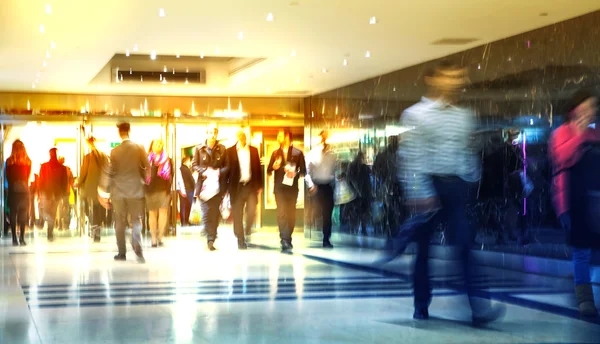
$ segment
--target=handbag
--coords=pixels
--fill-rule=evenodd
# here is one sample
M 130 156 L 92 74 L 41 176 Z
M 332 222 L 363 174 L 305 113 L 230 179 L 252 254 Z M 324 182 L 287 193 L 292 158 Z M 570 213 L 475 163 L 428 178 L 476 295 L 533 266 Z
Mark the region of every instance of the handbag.
M 197 201 L 193 203 L 190 215 L 189 222 L 190 224 L 195 225 L 200 225 L 201 221 L 201 214 L 202 216 L 200 201 Z
M 336 183 L 334 192 L 334 196 L 335 204 L 338 205 L 346 204 L 356 199 L 356 193 L 349 185 L 347 181 L 341 180 Z
M 220 209 L 221 216 L 223 220 L 228 220 L 231 214 L 231 206 L 230 195 L 231 194 L 227 193 L 226 194 L 223 198 L 220 204 L 219 211 Z

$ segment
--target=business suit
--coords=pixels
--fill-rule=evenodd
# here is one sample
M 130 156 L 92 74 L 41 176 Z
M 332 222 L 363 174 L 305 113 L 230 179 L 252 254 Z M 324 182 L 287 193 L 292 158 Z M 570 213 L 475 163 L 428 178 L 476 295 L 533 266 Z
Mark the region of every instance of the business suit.
M 126 253 L 125 232 L 128 221 L 128 214 L 131 218 L 132 232 L 132 247 L 138 257 L 142 257 L 141 235 L 142 219 L 144 212 L 145 185 L 150 176 L 150 169 L 145 150 L 140 146 L 126 138 L 122 143 L 111 151 L 110 158 L 110 163 L 107 170 L 102 176 L 100 186 L 98 191 L 101 197 L 111 199 L 116 219 L 116 236 L 119 255 L 124 257 Z
M 245 234 L 250 234 L 251 229 L 255 219 L 258 200 L 258 192 L 263 186 L 263 179 L 260 162 L 259 154 L 257 148 L 248 145 L 242 149 L 238 143 L 232 147 L 228 148 L 227 152 L 230 166 L 228 182 L 228 189 L 230 193 L 234 228 L 234 232 L 238 240 L 239 247 L 245 247 Z M 246 227 L 243 226 L 243 218 L 244 208 L 246 208 Z M 241 154 L 245 154 L 243 160 L 240 160 Z
M 195 193 L 198 198 L 200 197 L 204 181 L 203 177 L 203 173 L 209 169 L 215 169 L 219 171 L 219 193 L 213 197 L 207 200 L 198 199 L 201 203 L 202 221 L 204 228 L 207 233 L 207 240 L 210 248 L 216 238 L 220 215 L 219 207 L 224 194 L 227 190 L 227 176 L 229 169 L 228 158 L 225 146 L 217 142 L 211 147 L 204 144 L 195 148 L 194 156 L 191 168 L 199 173 Z
M 108 156 L 94 148 L 91 152 L 84 156 L 80 176 L 78 180 L 78 184 L 84 203 L 85 212 L 90 220 L 92 228 L 90 233 L 93 237 L 95 241 L 100 241 L 100 232 L 103 221 L 106 223 L 106 211 L 98 201 L 98 188 L 102 171 L 108 164 Z
M 274 192 L 277 208 L 277 220 L 280 234 L 280 238 L 283 246 L 291 245 L 293 231 L 295 226 L 296 216 L 296 206 L 299 190 L 298 179 L 306 174 L 306 165 L 303 153 L 297 148 L 290 146 L 286 155 L 281 148 L 273 152 L 268 167 L 267 174 L 274 173 Z M 291 186 L 285 185 L 283 183 L 285 173 L 284 168 L 289 163 L 294 164 L 296 169 L 296 175 Z M 281 161 L 280 168 L 276 170 L 272 167 L 279 158 Z

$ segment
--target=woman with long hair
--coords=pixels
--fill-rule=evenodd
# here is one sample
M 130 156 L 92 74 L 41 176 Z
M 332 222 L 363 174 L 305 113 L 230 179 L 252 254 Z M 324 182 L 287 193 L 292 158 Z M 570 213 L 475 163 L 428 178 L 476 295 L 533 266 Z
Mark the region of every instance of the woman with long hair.
M 152 238 L 152 247 L 163 246 L 162 239 L 168 223 L 168 217 L 169 211 L 171 186 L 173 178 L 173 167 L 172 162 L 165 151 L 163 141 L 159 139 L 151 141 L 148 157 L 151 168 L 151 174 L 146 193 L 146 206 L 149 213 L 149 217 L 148 221 Z
M 24 238 L 25 231 L 28 221 L 29 196 L 29 178 L 31 173 L 32 163 L 28 156 L 23 142 L 19 140 L 15 140 L 12 145 L 12 152 L 6 162 L 6 175 L 8 186 L 8 193 L 9 216 L 13 242 L 13 246 L 18 246 L 20 241 L 21 247 L 26 245 Z M 17 223 L 20 230 L 19 241 L 17 238 Z

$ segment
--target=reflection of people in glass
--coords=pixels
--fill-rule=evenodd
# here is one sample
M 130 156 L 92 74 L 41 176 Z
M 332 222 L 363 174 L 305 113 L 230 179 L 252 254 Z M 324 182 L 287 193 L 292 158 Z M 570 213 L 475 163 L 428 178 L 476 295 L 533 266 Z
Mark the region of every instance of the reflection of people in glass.
M 376 155 L 373 167 L 373 172 L 375 179 L 376 188 L 382 189 L 377 194 L 382 196 L 383 199 L 379 200 L 383 203 L 384 220 L 383 221 L 384 231 L 390 235 L 395 235 L 403 218 L 403 211 L 401 186 L 397 178 L 397 172 L 398 164 L 397 153 L 399 141 L 397 136 L 390 136 L 388 145 L 385 150 Z
M 57 150 L 55 147 L 50 150 L 50 160 L 42 165 L 40 169 L 40 186 L 39 190 L 41 199 L 41 207 L 44 213 L 44 219 L 48 226 L 47 231 L 47 237 L 49 241 L 54 241 L 53 233 L 58 207 L 63 200 L 68 189 L 68 177 L 66 167 L 58 161 Z
M 150 177 L 150 168 L 146 152 L 143 147 L 130 140 L 130 123 L 122 123 L 117 125 L 122 142 L 111 151 L 109 168 L 102 174 L 100 185 L 98 189 L 100 203 L 108 209 L 110 199 L 114 208 L 115 224 L 115 231 L 118 249 L 118 254 L 113 258 L 118 261 L 126 261 L 126 252 L 125 235 L 127 224 L 131 222 L 132 238 L 131 243 L 140 263 L 145 263 L 141 242 L 142 218 L 144 214 L 145 183 Z
M 104 221 L 106 225 L 106 210 L 103 208 L 98 199 L 98 189 L 100 178 L 102 171 L 108 167 L 108 157 L 97 149 L 95 145 L 96 138 L 90 137 L 86 140 L 91 152 L 85 155 L 82 163 L 80 175 L 78 181 L 78 187 L 81 193 L 83 199 L 85 212 L 91 223 L 91 235 L 95 242 L 100 242 L 101 227 Z
M 372 189 L 370 176 L 371 172 L 368 166 L 366 165 L 363 152 L 359 151 L 355 159 L 349 164 L 347 172 L 347 178 L 348 182 L 356 193 L 356 198 L 345 207 L 346 212 L 345 220 L 349 221 L 353 229 L 357 228 L 359 224 L 361 233 L 366 235 L 367 225 L 369 220 L 371 199 L 372 199 Z
M 194 194 L 195 180 L 190 168 L 191 164 L 191 160 L 189 156 L 182 157 L 182 162 L 179 170 L 177 180 L 177 190 L 179 194 L 180 212 L 180 220 L 182 226 L 189 226 L 189 221 L 192 205 L 194 201 Z
M 324 130 L 319 133 L 321 140 L 320 144 L 311 150 L 307 157 L 307 174 L 305 178 L 310 194 L 315 196 L 317 208 L 316 215 L 322 219 L 323 243 L 323 248 L 334 248 L 330 242 L 332 223 L 332 216 L 334 205 L 334 187 L 335 171 L 337 163 L 337 159 L 333 152 L 332 147 L 326 142 L 329 136 L 328 130 Z
M 148 159 L 151 171 L 149 181 L 146 192 L 146 207 L 148 210 L 148 222 L 152 238 L 152 247 L 163 246 L 162 240 L 167 226 L 170 201 L 171 200 L 170 193 L 173 176 L 173 168 L 171 160 L 168 156 L 164 148 L 164 144 L 162 140 L 158 139 L 151 142 L 148 154 Z
M 277 219 L 281 242 L 282 250 L 286 251 L 293 248 L 292 241 L 292 236 L 295 226 L 296 206 L 299 189 L 298 180 L 301 175 L 305 176 L 306 171 L 304 155 L 299 149 L 293 147 L 292 142 L 293 137 L 288 128 L 279 132 L 277 138 L 280 148 L 272 153 L 267 170 L 268 174 L 274 173 L 274 192 L 277 208 Z
M 588 91 L 579 91 L 572 99 L 566 123 L 561 126 L 553 133 L 549 143 L 549 152 L 553 167 L 553 199 L 557 214 L 567 233 L 568 243 L 571 247 L 574 274 L 575 290 L 580 313 L 585 316 L 597 316 L 590 276 L 590 262 L 592 250 L 600 248 L 600 181 L 598 177 L 600 173 L 600 130 L 589 126 L 596 120 L 597 97 Z
M 415 230 L 418 251 L 414 269 L 414 319 L 428 319 L 428 308 L 432 298 L 428 259 L 430 239 L 439 222 L 446 221 L 447 227 L 444 233 L 447 243 L 457 251 L 461 267 L 464 285 L 471 305 L 473 324 L 479 325 L 492 321 L 504 315 L 505 309 L 501 307 L 492 308 L 490 301 L 475 297 L 475 288 L 473 284 L 475 265 L 470 258 L 470 246 L 474 236 L 466 217 L 465 210 L 468 196 L 469 182 L 475 182 L 479 176 L 473 147 L 474 117 L 471 111 L 455 105 L 459 94 L 469 80 L 465 69 L 453 64 L 442 63 L 424 77 L 428 87 L 428 95 L 417 104 L 406 110 L 401 117 L 401 126 L 413 129 L 404 133 L 399 152 L 402 159 L 401 164 L 405 195 L 409 206 L 418 213 L 439 212 Z
M 66 168 L 67 174 L 67 188 L 60 205 L 59 206 L 59 213 L 58 217 L 59 225 L 59 229 L 62 230 L 69 229 L 70 225 L 72 210 L 71 195 L 73 191 L 73 188 L 75 180 L 72 171 L 69 167 L 65 165 L 65 158 L 61 156 L 57 160 Z
M 261 172 L 260 157 L 257 149 L 248 144 L 246 134 L 241 130 L 237 132 L 237 143 L 227 150 L 230 167 L 228 182 L 232 209 L 234 232 L 238 240 L 238 249 L 244 249 L 248 248 L 245 242 L 245 235 L 250 235 L 252 226 L 254 222 L 258 200 L 258 196 L 263 187 L 263 177 Z M 244 209 L 246 209 L 246 226 L 243 225 L 243 219 Z
M 208 138 L 205 143 L 195 148 L 192 166 L 193 170 L 199 173 L 198 179 L 195 192 L 201 203 L 202 219 L 202 223 L 207 234 L 207 244 L 210 251 L 215 251 L 214 242 L 217 236 L 217 230 L 220 219 L 220 212 L 219 207 L 227 188 L 227 180 L 229 165 L 225 146 L 219 143 L 217 139 L 218 133 L 218 128 L 214 125 L 209 125 L 207 132 Z
M 29 194 L 29 179 L 32 167 L 32 162 L 28 156 L 23 141 L 17 140 L 12 143 L 12 149 L 10 157 L 6 160 L 6 178 L 8 186 L 7 198 L 9 209 L 10 226 L 12 233 L 13 246 L 18 246 L 20 241 L 20 246 L 26 246 L 24 236 L 28 222 Z M 20 230 L 19 241 L 17 238 L 17 224 Z

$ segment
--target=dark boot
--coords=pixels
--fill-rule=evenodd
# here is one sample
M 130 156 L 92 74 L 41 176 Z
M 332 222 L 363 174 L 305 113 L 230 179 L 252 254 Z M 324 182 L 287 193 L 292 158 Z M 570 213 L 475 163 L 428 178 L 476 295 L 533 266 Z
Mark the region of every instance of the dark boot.
M 15 228 L 11 228 L 12 236 L 13 246 L 18 246 L 19 244 L 17 238 L 16 230 Z
M 101 238 L 100 234 L 101 230 L 101 227 L 97 225 L 93 226 L 92 226 L 91 230 L 92 234 L 92 239 L 93 237 L 94 242 L 100 242 L 100 238 Z
M 591 284 L 585 284 L 583 285 L 577 285 L 575 288 L 575 292 L 577 299 L 578 303 L 579 311 L 582 316 L 589 317 L 595 317 L 599 314 L 595 306 L 594 299 L 593 290 Z
M 20 233 L 20 245 L 22 246 L 26 246 L 26 243 L 24 239 L 25 229 L 26 228 L 21 228 Z

